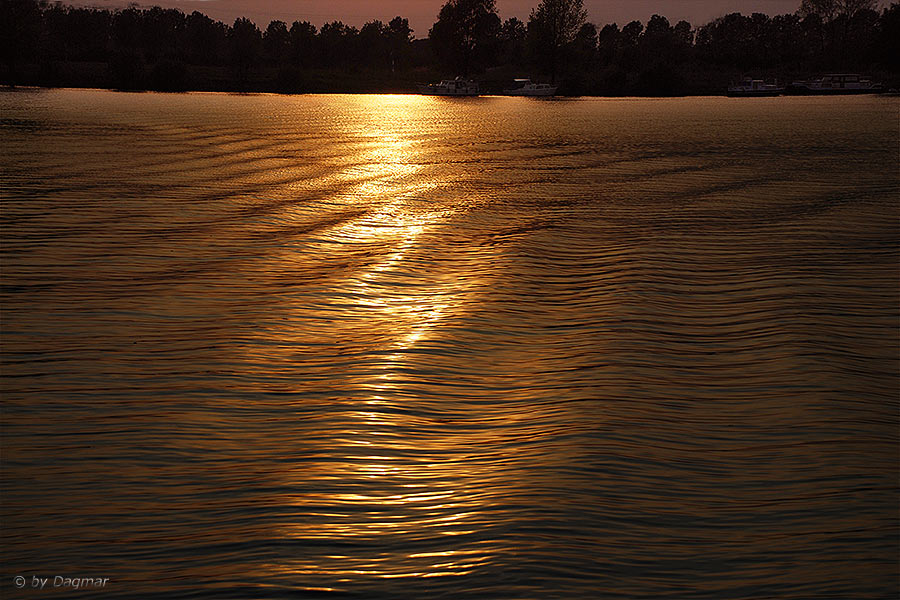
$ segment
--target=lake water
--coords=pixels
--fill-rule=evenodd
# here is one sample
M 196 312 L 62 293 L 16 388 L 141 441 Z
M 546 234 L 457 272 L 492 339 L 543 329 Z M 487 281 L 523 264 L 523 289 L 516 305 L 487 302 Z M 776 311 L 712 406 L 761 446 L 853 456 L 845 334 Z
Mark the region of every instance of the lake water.
M 260 96 L 21 90 L 0 92 L 2 219 L 2 597 L 7 598 L 350 598 L 355 599 L 894 598 L 898 592 L 900 386 L 898 102 L 896 98 L 448 99 L 407 96 Z M 54 587 L 55 577 L 109 577 L 103 589 Z

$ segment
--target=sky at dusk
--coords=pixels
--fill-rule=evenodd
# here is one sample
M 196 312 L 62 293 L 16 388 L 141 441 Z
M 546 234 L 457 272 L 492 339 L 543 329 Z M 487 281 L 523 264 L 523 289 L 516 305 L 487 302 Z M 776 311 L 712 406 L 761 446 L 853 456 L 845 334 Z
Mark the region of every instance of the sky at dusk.
M 289 24 L 296 20 L 309 21 L 318 26 L 336 19 L 358 27 L 368 21 L 379 19 L 385 22 L 398 15 L 408 18 L 417 38 L 426 36 L 445 0 L 165 0 L 137 2 L 142 7 L 157 6 L 178 8 L 188 13 L 198 10 L 215 19 L 231 23 L 238 17 L 249 17 L 263 30 L 271 20 L 283 20 Z M 733 12 L 748 14 L 759 12 L 774 15 L 794 12 L 799 6 L 801 0 L 584 0 L 589 13 L 589 20 L 599 25 L 615 22 L 621 26 L 632 20 L 647 21 L 652 14 L 657 13 L 667 17 L 672 24 L 684 19 L 696 26 L 704 24 L 719 16 Z M 496 0 L 502 18 L 516 17 L 525 20 L 540 0 Z M 69 3 L 99 7 L 124 7 L 130 5 L 130 0 L 95 0 L 80 3 L 74 0 Z

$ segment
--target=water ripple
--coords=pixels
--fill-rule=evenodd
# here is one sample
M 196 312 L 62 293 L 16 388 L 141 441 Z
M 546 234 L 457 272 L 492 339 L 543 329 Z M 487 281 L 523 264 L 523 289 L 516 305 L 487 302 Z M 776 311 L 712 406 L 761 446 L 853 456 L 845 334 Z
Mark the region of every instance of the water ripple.
M 492 97 L 463 102 L 408 96 L 262 96 L 132 94 L 61 90 L 0 93 L 3 259 L 3 582 L 19 574 L 112 577 L 104 596 L 226 598 L 887 598 L 897 593 L 898 346 L 896 102 L 878 98 L 783 98 L 778 106 L 722 99 L 522 101 Z

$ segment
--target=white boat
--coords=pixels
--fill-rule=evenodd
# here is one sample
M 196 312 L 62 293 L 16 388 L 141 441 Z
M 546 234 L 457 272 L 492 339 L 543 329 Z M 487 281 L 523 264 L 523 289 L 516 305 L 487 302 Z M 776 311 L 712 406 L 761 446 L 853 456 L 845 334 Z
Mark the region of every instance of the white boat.
M 458 77 L 452 80 L 444 80 L 436 84 L 417 84 L 420 93 L 425 95 L 446 96 L 476 96 L 480 95 L 479 84 L 474 81 Z
M 558 87 L 547 84 L 538 84 L 534 83 L 529 79 L 514 79 L 515 86 L 508 89 L 504 89 L 504 94 L 514 96 L 532 96 L 543 97 L 555 95 Z
M 818 79 L 795 81 L 787 88 L 787 93 L 798 95 L 844 95 L 878 93 L 882 93 L 884 89 L 882 83 L 876 83 L 858 74 L 828 74 Z
M 727 95 L 730 97 L 772 97 L 781 95 L 786 89 L 782 86 L 778 86 L 777 82 L 773 83 L 767 83 L 763 80 L 746 78 L 741 83 L 727 87 Z

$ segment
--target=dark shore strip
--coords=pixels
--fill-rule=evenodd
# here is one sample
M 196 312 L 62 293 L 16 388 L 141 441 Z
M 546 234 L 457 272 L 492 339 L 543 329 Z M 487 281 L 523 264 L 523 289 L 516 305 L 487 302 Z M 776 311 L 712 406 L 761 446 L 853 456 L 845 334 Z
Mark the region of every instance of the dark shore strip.
M 682 20 L 673 25 L 664 16 L 654 15 L 647 23 L 607 24 L 601 27 L 587 21 L 581 0 L 551 3 L 541 0 L 527 23 L 515 18 L 500 21 L 494 0 L 447 1 L 429 32 L 417 38 L 404 17 L 369 22 L 359 29 L 337 21 L 317 27 L 306 21 L 273 21 L 263 30 L 242 17 L 229 26 L 196 11 L 188 15 L 176 9 L 147 8 L 101 9 L 42 3 L 32 0 L 8 0 L 0 5 L 0 85 L 115 89 L 133 91 L 196 91 L 292 93 L 413 93 L 420 84 L 463 75 L 477 80 L 484 94 L 500 93 L 515 77 L 554 82 L 561 96 L 680 96 L 724 94 L 729 84 L 747 77 L 785 83 L 831 72 L 862 73 L 890 89 L 900 88 L 900 2 L 882 9 L 876 0 L 857 2 L 850 13 L 818 14 L 802 2 L 794 15 L 728 14 L 698 28 Z M 561 37 L 546 33 L 552 6 L 563 6 L 574 12 L 567 33 Z M 461 46 L 460 11 L 479 9 L 476 36 Z

